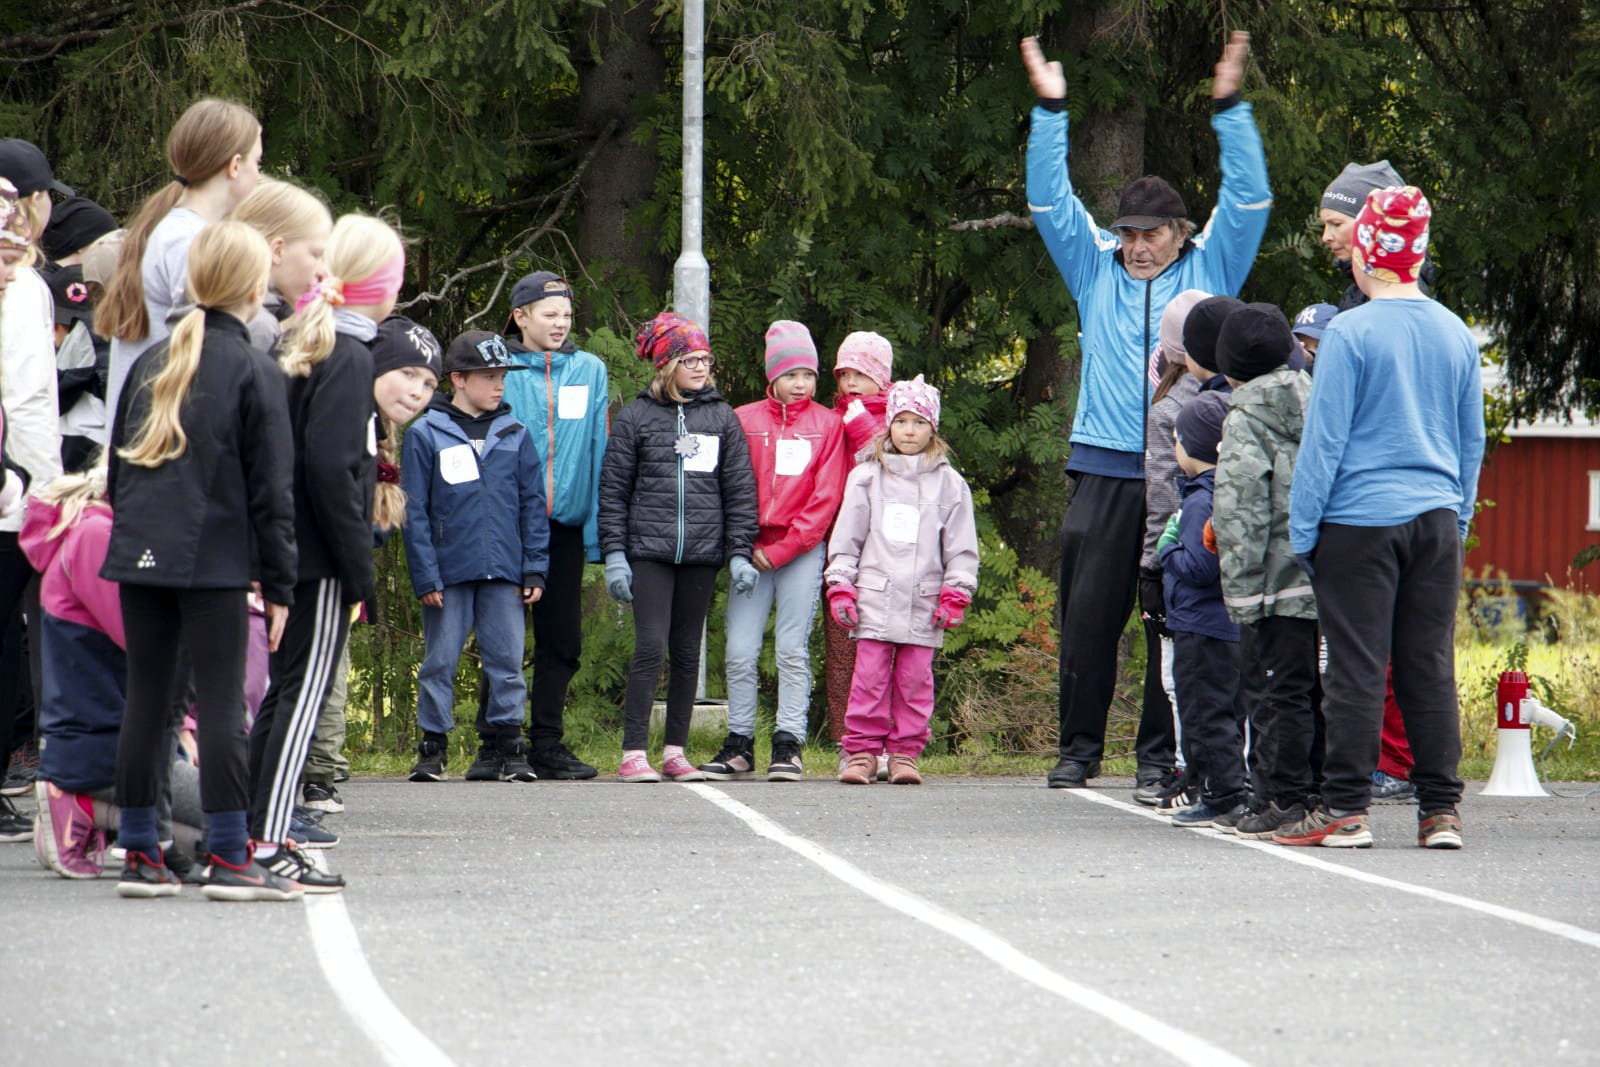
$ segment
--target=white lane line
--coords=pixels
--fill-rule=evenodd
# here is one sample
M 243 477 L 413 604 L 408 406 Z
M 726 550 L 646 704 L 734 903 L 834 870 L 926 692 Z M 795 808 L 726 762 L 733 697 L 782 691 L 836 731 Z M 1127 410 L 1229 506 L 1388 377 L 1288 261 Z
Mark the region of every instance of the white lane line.
M 313 945 L 326 980 L 351 1018 L 375 1045 L 388 1067 L 455 1067 L 446 1054 L 410 1022 L 385 993 L 370 968 L 340 894 L 305 896 L 305 911 Z
M 1185 1064 L 1208 1067 L 1244 1067 L 1248 1062 L 1190 1033 L 1171 1026 L 1131 1006 L 1066 978 L 981 926 L 916 895 L 873 876 L 817 844 L 791 832 L 764 815 L 708 785 L 688 784 L 684 786 L 746 823 L 757 834 L 809 860 L 840 881 L 887 906 L 957 939 L 1018 977 L 1105 1018 Z
M 1400 881 L 1353 867 L 1349 867 L 1318 858 L 1311 848 L 1283 846 L 1266 841 L 1243 838 L 1206 828 L 1190 831 L 1204 834 L 1233 844 L 1251 848 L 1278 859 L 1363 882 L 1474 911 L 1594 948 L 1600 948 L 1600 933 L 1534 914 L 1433 888 Z M 1157 821 L 1170 827 L 1169 819 L 1142 806 L 1105 796 L 1092 790 L 1074 789 L 1064 791 L 1082 800 L 1087 800 Z

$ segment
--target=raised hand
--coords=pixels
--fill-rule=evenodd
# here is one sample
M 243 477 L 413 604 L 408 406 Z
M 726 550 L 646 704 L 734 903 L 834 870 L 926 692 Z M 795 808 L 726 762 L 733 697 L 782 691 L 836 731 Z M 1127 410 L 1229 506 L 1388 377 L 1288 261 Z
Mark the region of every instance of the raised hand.
M 1023 39 L 1020 45 L 1021 57 L 1036 96 L 1042 99 L 1064 99 L 1066 95 L 1066 82 L 1061 63 L 1046 61 L 1036 38 L 1031 36 Z
M 1238 91 L 1243 77 L 1244 67 L 1249 55 L 1250 34 L 1243 31 L 1233 31 L 1225 46 L 1221 58 L 1214 68 L 1213 99 L 1223 99 Z

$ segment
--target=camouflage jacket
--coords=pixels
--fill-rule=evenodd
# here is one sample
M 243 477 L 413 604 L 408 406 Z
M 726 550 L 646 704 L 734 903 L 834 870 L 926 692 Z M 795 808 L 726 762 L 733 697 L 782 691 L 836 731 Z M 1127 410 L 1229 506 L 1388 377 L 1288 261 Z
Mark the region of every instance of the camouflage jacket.
M 1314 619 L 1317 614 L 1311 583 L 1292 555 L 1288 533 L 1290 493 L 1312 381 L 1306 373 L 1284 367 L 1235 387 L 1224 427 L 1216 474 L 1213 525 L 1219 554 L 1224 602 L 1231 619 L 1243 625 L 1269 616 Z

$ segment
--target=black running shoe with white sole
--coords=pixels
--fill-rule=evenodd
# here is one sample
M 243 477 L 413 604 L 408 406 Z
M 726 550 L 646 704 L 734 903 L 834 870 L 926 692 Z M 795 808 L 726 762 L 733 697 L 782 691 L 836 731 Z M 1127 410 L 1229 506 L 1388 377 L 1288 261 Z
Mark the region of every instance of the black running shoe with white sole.
M 445 781 L 446 752 L 444 743 L 432 737 L 425 737 L 418 745 L 418 759 L 409 776 L 411 782 L 430 782 Z
M 278 848 L 272 856 L 266 859 L 257 858 L 257 863 L 271 873 L 287 880 L 298 883 L 308 894 L 330 894 L 342 891 L 346 885 L 342 875 L 325 870 L 309 855 L 303 853 L 291 844 Z
M 302 786 L 303 806 L 309 809 L 329 814 L 339 814 L 345 810 L 341 795 L 332 783 L 307 782 Z
M 469 782 L 492 781 L 500 781 L 503 761 L 500 751 L 492 739 L 485 738 L 481 740 L 476 758 L 464 775 L 464 779 Z
M 182 883 L 178 875 L 166 866 L 160 857 L 151 858 L 140 851 L 126 852 L 123 870 L 117 886 L 117 892 L 120 897 L 135 899 L 149 899 L 179 895 Z
M 260 901 L 291 901 L 303 898 L 306 889 L 299 883 L 269 871 L 252 857 L 243 866 L 234 866 L 212 853 L 202 873 L 202 895 L 211 900 L 239 902 Z
M 802 758 L 802 746 L 800 740 L 786 730 L 774 733 L 772 740 L 772 756 L 767 773 L 767 781 L 803 781 L 804 773 Z
M 719 750 L 712 760 L 698 768 L 710 780 L 724 781 L 749 779 L 755 776 L 754 737 L 730 732 L 725 738 Z

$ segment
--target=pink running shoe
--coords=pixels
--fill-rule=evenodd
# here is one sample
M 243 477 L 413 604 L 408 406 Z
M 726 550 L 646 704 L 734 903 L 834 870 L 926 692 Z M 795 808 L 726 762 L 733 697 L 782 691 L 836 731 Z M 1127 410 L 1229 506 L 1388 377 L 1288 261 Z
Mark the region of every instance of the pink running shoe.
M 661 781 L 661 776 L 650 765 L 646 756 L 639 755 L 625 758 L 618 771 L 618 780 L 627 783 L 655 783 Z
M 675 755 L 664 760 L 662 774 L 668 781 L 681 782 L 707 781 L 706 774 L 693 765 L 683 755 Z
M 71 879 L 91 879 L 101 875 L 107 844 L 106 833 L 94 826 L 92 799 L 85 795 L 65 792 L 53 783 L 40 779 L 35 782 L 35 794 L 39 817 L 35 824 L 34 839 L 35 850 L 41 865 L 63 877 Z

